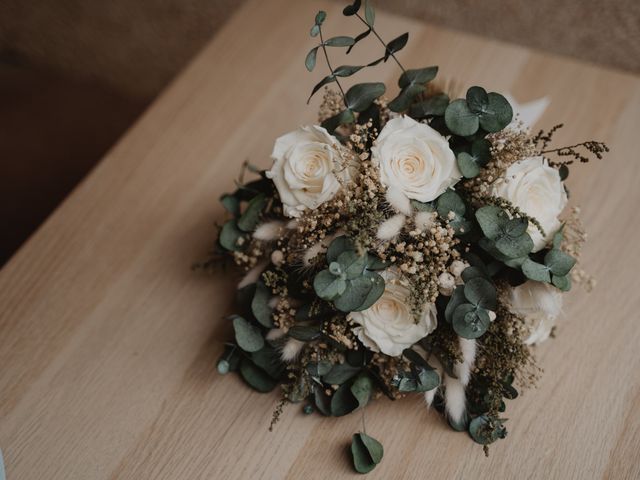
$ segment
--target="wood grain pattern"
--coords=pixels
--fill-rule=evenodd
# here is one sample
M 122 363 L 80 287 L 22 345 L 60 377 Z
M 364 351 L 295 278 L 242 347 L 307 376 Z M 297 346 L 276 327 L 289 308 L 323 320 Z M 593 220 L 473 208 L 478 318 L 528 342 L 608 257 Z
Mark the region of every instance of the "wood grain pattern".
M 266 167 L 274 138 L 299 124 L 314 121 L 316 107 L 303 105 L 317 75 L 306 75 L 302 61 L 312 42 L 306 36 L 313 10 L 323 5 L 329 11 L 328 34 L 359 29 L 340 15 L 337 4 L 254 0 L 247 3 L 0 274 L 0 441 L 10 479 L 93 479 L 352 478 L 345 447 L 361 422 L 358 414 L 335 420 L 302 415 L 298 408 L 289 408 L 273 433 L 267 431 L 277 394 L 261 395 L 246 388 L 236 376 L 217 376 L 214 365 L 230 327 L 221 317 L 230 312 L 233 286 L 228 274 L 212 278 L 190 273 L 189 264 L 205 255 L 214 237 L 213 221 L 223 217 L 216 198 L 231 186 L 244 159 Z M 574 202 L 581 204 L 591 237 L 584 263 L 601 282 L 591 295 L 576 289 L 568 299 L 558 338 L 537 349 L 540 363 L 547 371 L 537 387 L 508 405 L 510 436 L 493 447 L 489 459 L 466 435 L 453 432 L 416 397 L 390 405 L 385 399 L 367 408 L 368 430 L 385 444 L 385 460 L 368 478 L 625 478 L 640 477 L 640 369 L 637 285 L 640 163 L 636 159 L 637 126 L 640 122 L 640 84 L 638 78 L 511 46 L 451 32 L 380 13 L 378 22 L 385 37 L 408 30 L 412 39 L 401 57 L 406 65 L 440 64 L 442 77 L 464 79 L 459 88 L 478 83 L 491 90 L 510 91 L 522 102 L 550 94 L 552 103 L 540 124 L 568 123 L 557 139 L 560 144 L 594 138 L 608 142 L 613 151 L 607 160 L 574 170 L 569 181 Z M 390 63 L 362 77 L 385 79 L 391 86 L 398 74 Z M 366 60 L 380 52 L 373 41 L 353 52 Z M 286 7 L 290 13 L 279 22 L 263 21 Z

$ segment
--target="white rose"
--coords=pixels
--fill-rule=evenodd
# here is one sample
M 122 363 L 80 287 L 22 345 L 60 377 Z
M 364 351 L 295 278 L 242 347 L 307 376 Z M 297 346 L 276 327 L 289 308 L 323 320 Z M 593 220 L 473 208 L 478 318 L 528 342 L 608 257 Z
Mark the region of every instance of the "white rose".
M 434 304 L 428 304 L 418 319 L 414 318 L 407 301 L 410 293 L 409 289 L 399 283 L 396 279 L 387 277 L 384 294 L 370 308 L 361 312 L 351 312 L 347 317 L 358 325 L 354 330 L 361 342 L 372 351 L 381 352 L 390 356 L 400 356 L 404 350 L 432 332 L 437 327 L 437 312 Z
M 506 170 L 504 178 L 494 183 L 492 194 L 506 199 L 530 216 L 538 220 L 546 234 L 545 238 L 534 225 L 529 225 L 528 231 L 534 242 L 534 251 L 539 251 L 545 246 L 561 226 L 558 217 L 567 204 L 567 195 L 557 169 L 549 166 L 546 159 L 540 156 L 523 159 L 513 164 Z
M 340 143 L 322 127 L 313 125 L 301 127 L 276 139 L 272 155 L 274 162 L 272 168 L 266 174 L 275 184 L 284 207 L 284 214 L 290 217 L 299 217 L 306 208 L 313 209 L 334 197 L 341 188 L 340 180 L 345 181 L 349 179 L 349 169 L 344 167 L 340 153 Z
M 528 345 L 540 343 L 544 341 L 548 338 L 555 323 L 560 314 L 562 307 L 562 294 L 554 287 L 546 283 L 533 281 L 528 281 L 523 284 L 512 289 L 509 300 L 511 307 L 511 311 L 524 319 L 526 328 L 527 328 L 530 336 L 523 342 Z
M 396 189 L 410 199 L 426 202 L 432 201 L 456 183 L 461 177 L 454 154 L 445 137 L 429 126 L 405 116 L 389 120 L 380 133 L 372 148 L 372 161 L 379 167 L 381 182 L 390 189 Z

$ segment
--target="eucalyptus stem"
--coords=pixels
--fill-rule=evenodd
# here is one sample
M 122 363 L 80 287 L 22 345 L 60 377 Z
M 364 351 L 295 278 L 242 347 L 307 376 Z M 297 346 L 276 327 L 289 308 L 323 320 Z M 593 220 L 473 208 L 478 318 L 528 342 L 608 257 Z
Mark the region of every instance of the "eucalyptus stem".
M 331 75 L 333 75 L 334 71 L 331 65 L 326 47 L 323 37 L 322 30 L 320 24 L 318 27 L 321 44 L 322 49 L 326 60 L 327 65 L 330 71 Z M 335 77 L 335 81 L 341 93 L 345 106 L 347 105 L 346 95 L 337 77 Z
M 377 32 L 373 26 L 369 25 L 365 19 L 358 13 L 355 13 L 356 17 L 364 24 L 370 29 L 375 36 L 385 48 L 385 53 L 387 49 L 387 45 Z M 394 60 L 402 71 L 404 74 L 406 71 L 393 52 L 390 55 Z

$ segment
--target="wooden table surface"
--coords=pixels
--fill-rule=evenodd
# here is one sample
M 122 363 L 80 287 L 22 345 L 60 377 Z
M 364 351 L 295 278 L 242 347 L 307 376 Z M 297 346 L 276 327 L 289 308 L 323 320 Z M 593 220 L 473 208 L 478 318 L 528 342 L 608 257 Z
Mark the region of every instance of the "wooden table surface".
M 354 477 L 345 448 L 360 424 L 359 414 L 337 419 L 303 415 L 297 406 L 287 408 L 273 434 L 267 431 L 278 394 L 255 394 L 236 375 L 218 376 L 214 367 L 230 328 L 222 317 L 230 312 L 234 282 L 228 273 L 211 278 L 190 272 L 191 262 L 203 258 L 214 239 L 214 221 L 224 215 L 216 198 L 231 187 L 244 159 L 266 167 L 275 137 L 315 118 L 317 103 L 305 106 L 306 95 L 323 70 L 308 75 L 302 61 L 312 42 L 307 34 L 317 7 L 328 10 L 327 34 L 355 33 L 361 28 L 340 15 L 340 5 L 332 3 L 253 0 L 247 3 L 0 273 L 0 440 L 10 480 L 49 479 L 197 479 L 258 478 L 321 479 Z M 640 478 L 640 303 L 639 286 L 640 164 L 637 145 L 640 120 L 640 82 L 636 77 L 379 13 L 377 21 L 384 38 L 409 30 L 410 43 L 400 56 L 404 64 L 418 67 L 439 63 L 442 78 L 457 79 L 461 88 L 474 84 L 514 94 L 521 102 L 549 95 L 552 102 L 539 125 L 568 124 L 558 135 L 558 145 L 590 139 L 605 140 L 613 150 L 607 159 L 574 169 L 569 180 L 573 202 L 582 206 L 590 238 L 584 259 L 586 268 L 600 280 L 590 295 L 577 288 L 569 296 L 557 338 L 538 348 L 537 357 L 546 371 L 538 386 L 508 404 L 509 436 L 491 447 L 490 458 L 464 434 L 451 431 L 437 414 L 427 411 L 419 396 L 392 404 L 384 399 L 367 408 L 368 431 L 385 444 L 385 459 L 369 478 L 494 478 Z M 399 74 L 391 62 L 359 78 L 381 78 L 391 86 Z M 374 58 L 380 47 L 372 41 L 354 51 L 362 61 Z

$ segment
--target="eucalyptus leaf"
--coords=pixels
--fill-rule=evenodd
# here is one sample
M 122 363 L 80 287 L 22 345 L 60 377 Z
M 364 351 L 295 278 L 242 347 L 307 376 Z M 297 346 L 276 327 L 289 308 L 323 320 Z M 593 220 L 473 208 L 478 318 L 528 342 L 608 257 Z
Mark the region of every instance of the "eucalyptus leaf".
M 398 84 L 400 88 L 404 88 L 412 84 L 425 84 L 432 80 L 436 77 L 438 70 L 438 66 L 430 66 L 425 68 L 415 69 L 410 69 L 403 72 L 399 79 Z M 443 97 L 439 95 L 435 97 Z M 448 96 L 444 95 L 448 99 Z
M 342 253 L 338 257 L 337 262 L 342 267 L 342 271 L 346 274 L 346 279 L 352 280 L 362 276 L 364 272 L 368 262 L 367 254 L 363 255 L 362 256 L 353 251 L 347 251 Z
M 338 257 L 342 252 L 350 250 L 352 251 L 356 249 L 353 243 L 348 237 L 342 235 L 335 238 L 329 245 L 326 255 L 327 262 L 330 263 L 337 260 Z
M 255 365 L 265 371 L 268 375 L 274 379 L 278 379 L 281 378 L 286 368 L 282 361 L 278 350 L 265 344 L 265 347 L 251 354 L 251 359 Z
M 321 334 L 321 329 L 320 325 L 295 325 L 288 330 L 287 335 L 297 340 L 305 342 L 311 341 L 317 339 Z
M 221 202 L 225 209 L 233 215 L 234 217 L 240 215 L 240 201 L 235 195 L 225 194 L 220 199 Z
M 468 282 L 475 278 L 481 278 L 488 279 L 488 273 L 481 268 L 474 266 L 470 266 L 464 269 L 461 275 L 464 282 Z
M 551 282 L 551 277 L 549 269 L 546 265 L 541 264 L 534 261 L 528 258 L 522 263 L 522 271 L 526 277 L 532 280 L 537 281 L 549 283 Z
M 375 26 L 374 25 L 375 17 L 375 13 L 374 9 L 369 0 L 365 0 L 365 17 L 366 23 L 371 27 Z
M 480 173 L 481 167 L 475 162 L 474 157 L 470 154 L 466 152 L 460 152 L 457 156 L 457 164 L 463 176 L 468 179 L 476 177 Z
M 358 473 L 365 474 L 373 470 L 377 464 L 381 463 L 384 454 L 383 447 L 378 441 L 364 433 L 353 434 L 351 446 L 351 451 L 354 467 Z
M 312 37 L 316 37 L 319 35 L 320 31 L 320 29 L 318 25 L 316 24 L 314 24 L 310 30 L 310 36 Z
M 307 364 L 306 369 L 311 376 L 318 378 L 327 374 L 331 369 L 333 365 L 327 361 L 321 361 L 317 362 L 311 362 Z
M 341 364 L 335 364 L 330 371 L 330 372 L 324 375 L 322 380 L 327 384 L 332 385 L 341 385 L 361 371 L 361 367 L 352 365 L 346 362 Z
M 466 211 L 466 207 L 461 197 L 453 189 L 449 189 L 437 198 L 436 208 L 439 216 L 444 219 L 449 219 L 449 213 L 452 212 L 456 214 L 456 216 L 463 216 Z
M 231 220 L 224 224 L 222 228 L 218 239 L 221 246 L 225 249 L 231 251 L 238 251 L 242 249 L 242 247 L 239 243 L 240 238 L 244 237 L 245 233 L 238 228 L 236 220 Z
M 454 310 L 452 325 L 455 332 L 460 336 L 467 339 L 475 339 L 483 335 L 486 331 L 490 323 L 490 318 L 487 311 L 470 304 L 461 304 Z
M 252 232 L 258 224 L 262 212 L 267 202 L 266 196 L 261 193 L 254 197 L 249 203 L 246 209 L 237 221 L 238 228 L 246 232 Z
M 552 284 L 558 288 L 563 291 L 569 291 L 571 288 L 571 279 L 570 275 L 560 276 L 556 275 L 552 275 Z
M 347 91 L 345 95 L 347 103 L 347 107 L 351 110 L 357 112 L 362 112 L 368 108 L 372 104 L 374 100 L 378 98 L 385 93 L 385 84 L 377 82 L 375 83 L 362 83 L 354 85 Z
M 249 353 L 258 351 L 265 346 L 264 339 L 260 330 L 243 318 L 239 316 L 233 316 L 233 324 L 236 342 L 241 349 Z
M 544 262 L 549 268 L 552 274 L 559 276 L 563 276 L 568 274 L 577 261 L 571 256 L 558 249 L 554 248 L 545 255 Z
M 335 36 L 337 37 L 332 37 L 326 40 L 324 43 L 326 46 L 337 47 L 341 47 L 350 46 L 355 44 L 354 38 L 347 36 Z
M 477 132 L 480 125 L 479 119 L 477 115 L 469 109 L 466 100 L 462 99 L 456 99 L 447 106 L 444 117 L 447 127 L 454 134 L 462 136 L 470 136 Z
M 406 87 L 402 89 L 398 95 L 394 99 L 389 102 L 388 106 L 391 111 L 396 112 L 401 112 L 407 110 L 410 106 L 416 96 L 426 90 L 426 86 L 419 84 L 411 84 Z
M 272 391 L 277 386 L 278 382 L 272 378 L 265 372 L 257 366 L 250 360 L 244 357 L 240 363 L 240 373 L 242 377 L 248 384 L 250 386 L 257 391 L 262 393 L 266 393 Z
M 409 37 L 409 33 L 407 32 L 390 41 L 387 45 L 385 53 L 385 60 L 389 58 L 393 54 L 399 51 L 406 46 Z
M 411 105 L 409 112 L 410 116 L 414 118 L 422 118 L 430 116 L 443 116 L 449 103 L 449 97 L 445 94 L 440 94 L 428 98 L 421 102 Z
M 506 430 L 503 425 L 503 421 L 498 419 L 492 418 L 486 415 L 481 415 L 471 420 L 469 427 L 469 433 L 473 440 L 479 444 L 486 445 L 494 442 L 497 440 L 506 436 Z
M 343 15 L 347 16 L 351 16 L 356 14 L 359 10 L 361 6 L 361 0 L 355 0 L 353 4 L 346 6 L 343 10 Z
M 251 302 L 251 310 L 257 321 L 266 328 L 273 328 L 272 314 L 272 310 L 269 305 L 269 301 L 272 295 L 270 289 L 261 281 L 257 281 L 255 292 Z
M 331 301 L 344 293 L 347 287 L 348 286 L 344 278 L 334 276 L 328 269 L 325 269 L 316 274 L 313 282 L 314 290 L 319 297 L 325 300 Z
M 504 96 L 494 92 L 488 93 L 488 105 L 484 111 L 480 114 L 479 118 L 480 126 L 488 132 L 496 132 L 502 130 L 512 121 L 513 115 L 513 111 L 511 106 Z
M 347 49 L 346 54 L 349 54 L 355 45 L 356 44 L 365 38 L 372 32 L 372 28 L 368 28 L 368 29 L 361 33 L 357 35 L 354 39 L 354 45 L 352 45 Z
M 464 286 L 461 285 L 456 287 L 454 291 L 449 300 L 445 309 L 445 318 L 447 322 L 451 323 L 453 319 L 453 314 L 456 308 L 460 305 L 466 303 L 466 299 L 464 293 Z
M 335 75 L 333 74 L 329 74 L 331 75 L 326 76 L 319 82 L 314 86 L 310 95 L 307 101 L 307 105 L 308 104 L 310 100 L 317 91 L 324 86 L 328 84 L 336 81 Z
M 469 108 L 472 112 L 477 113 L 481 113 L 488 107 L 489 103 L 489 97 L 485 89 L 477 86 L 472 86 L 474 87 L 469 88 L 466 95 L 466 101 Z
M 315 21 L 315 25 L 320 26 L 325 21 L 326 17 L 326 12 L 321 10 L 316 14 Z
M 315 68 L 317 52 L 319 47 L 313 47 L 308 53 L 305 59 L 305 65 L 308 71 L 311 72 Z
M 495 286 L 487 279 L 480 277 L 475 277 L 467 281 L 464 286 L 464 295 L 469 302 L 475 306 L 484 308 L 490 310 L 496 310 L 497 295 Z
M 351 391 L 351 385 L 344 383 L 334 393 L 331 400 L 331 411 L 332 415 L 337 417 L 346 415 L 358 408 L 359 404 L 357 399 L 353 395 Z
M 503 231 L 503 227 L 509 219 L 507 213 L 499 207 L 491 205 L 487 205 L 478 209 L 475 214 L 477 220 L 485 236 L 491 240 L 494 240 L 500 236 Z
M 512 259 L 524 257 L 533 250 L 534 244 L 529 234 L 525 233 L 519 236 L 514 237 L 505 233 L 495 240 L 495 246 L 499 252 Z
M 367 272 L 367 274 L 349 281 L 344 293 L 334 300 L 334 306 L 339 310 L 343 312 L 349 312 L 366 310 L 378 300 L 383 293 L 385 285 L 384 280 L 379 274 L 372 272 Z
M 331 117 L 322 121 L 321 126 L 331 133 L 335 131 L 338 126 L 351 124 L 355 121 L 355 117 L 352 110 L 346 109 Z
M 373 383 L 371 379 L 367 374 L 361 373 L 354 381 L 350 388 L 352 394 L 356 399 L 360 408 L 364 407 L 368 403 L 371 398 L 373 390 Z
M 330 404 L 331 400 L 326 394 L 321 386 L 315 384 L 314 389 L 314 403 L 316 407 L 322 414 L 326 416 L 330 416 L 331 414 Z
M 359 66 L 343 65 L 338 67 L 334 70 L 333 75 L 337 77 L 347 77 L 352 75 L 365 67 L 363 66 Z

